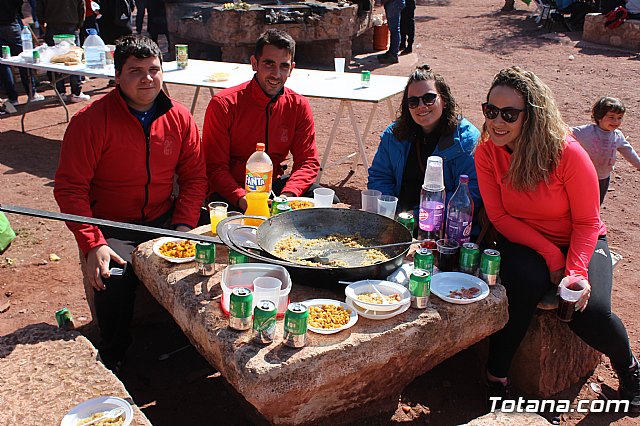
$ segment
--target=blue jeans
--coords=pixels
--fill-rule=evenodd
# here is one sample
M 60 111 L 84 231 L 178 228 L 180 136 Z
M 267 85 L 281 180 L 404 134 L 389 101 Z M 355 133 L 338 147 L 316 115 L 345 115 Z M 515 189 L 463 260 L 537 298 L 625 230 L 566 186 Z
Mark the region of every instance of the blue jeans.
M 400 28 L 401 12 L 405 5 L 405 0 L 389 0 L 384 6 L 386 16 L 390 34 L 390 45 L 387 53 L 391 55 L 398 55 L 400 43 Z
M 20 25 L 17 21 L 14 23 L 0 25 L 0 45 L 9 45 L 12 57 L 22 53 L 22 47 L 20 33 L 21 29 Z M 4 87 L 9 100 L 14 101 L 18 99 L 18 94 L 15 88 L 15 83 L 12 71 L 10 67 L 5 65 L 0 65 L 0 81 Z M 19 66 L 19 72 L 26 95 L 32 96 L 35 91 L 35 78 L 32 72 L 28 69 Z

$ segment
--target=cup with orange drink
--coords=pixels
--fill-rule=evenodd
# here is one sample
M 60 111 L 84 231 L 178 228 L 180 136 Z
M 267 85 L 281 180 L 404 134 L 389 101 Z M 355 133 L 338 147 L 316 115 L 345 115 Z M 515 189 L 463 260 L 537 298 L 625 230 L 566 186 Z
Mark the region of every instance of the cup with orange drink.
M 210 214 L 211 230 L 213 235 L 217 235 L 216 229 L 219 222 L 227 217 L 227 212 L 228 204 L 223 202 L 212 202 L 208 204 L 209 214 Z

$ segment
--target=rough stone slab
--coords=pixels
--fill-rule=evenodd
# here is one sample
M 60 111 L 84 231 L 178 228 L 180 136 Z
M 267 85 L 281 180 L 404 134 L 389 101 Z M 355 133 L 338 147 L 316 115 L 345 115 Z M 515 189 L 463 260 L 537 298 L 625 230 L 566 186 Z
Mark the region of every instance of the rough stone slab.
M 633 50 L 640 51 L 640 20 L 627 20 L 617 28 L 613 29 L 606 28 L 604 25 L 606 20 L 604 15 L 595 13 L 586 15 L 583 32 L 583 40 L 595 43 Z
M 137 275 L 155 297 L 171 314 L 200 353 L 217 368 L 231 385 L 271 423 L 286 425 L 308 424 L 349 417 L 336 414 L 360 412 L 366 406 L 370 415 L 396 405 L 401 390 L 414 379 L 448 358 L 502 328 L 508 318 L 506 292 L 502 286 L 494 286 L 485 300 L 470 305 L 452 305 L 432 296 L 427 310 L 411 310 L 386 321 L 375 321 L 362 318 L 350 329 L 334 335 L 321 335 L 309 333 L 307 346 L 296 351 L 282 343 L 283 322 L 278 320 L 276 341 L 267 347 L 251 342 L 251 332 L 237 332 L 228 328 L 228 321 L 220 309 L 221 288 L 219 283 L 222 267 L 211 277 L 202 277 L 194 273 L 194 264 L 171 264 L 153 254 L 151 241 L 138 246 L 133 256 L 133 265 Z M 290 296 L 292 302 L 325 297 L 344 300 L 344 295 L 324 289 L 315 289 L 294 283 Z M 226 264 L 227 250 L 218 245 L 218 262 Z M 202 227 L 194 232 L 206 232 L 207 227 Z
M 0 337 L 0 425 L 58 425 L 66 413 L 79 403 L 92 398 L 102 396 L 114 396 L 122 398 L 132 403 L 131 397 L 120 380 L 97 360 L 97 350 L 87 339 L 75 331 L 63 331 L 52 325 L 41 323 L 27 326 L 11 334 Z M 134 419 L 131 425 L 142 426 L 151 424 L 143 413 L 134 405 Z
M 538 309 L 535 313 L 526 335 L 517 352 L 511 367 L 510 376 L 512 383 L 521 390 L 527 393 L 545 398 L 549 397 L 569 387 L 591 373 L 600 362 L 601 354 L 586 344 L 574 333 L 569 329 L 568 325 L 558 320 L 556 310 L 547 311 Z
M 533 413 L 505 413 L 498 411 L 494 413 L 490 413 L 475 419 L 467 423 L 466 426 L 511 426 L 515 425 L 522 426 L 547 426 L 551 424 L 540 415 Z

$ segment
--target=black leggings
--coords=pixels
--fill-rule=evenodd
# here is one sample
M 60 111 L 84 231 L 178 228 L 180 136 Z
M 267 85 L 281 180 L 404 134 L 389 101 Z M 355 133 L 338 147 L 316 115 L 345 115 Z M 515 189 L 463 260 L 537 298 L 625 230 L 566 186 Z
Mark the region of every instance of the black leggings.
M 507 291 L 509 320 L 503 329 L 491 336 L 488 370 L 493 376 L 502 378 L 507 377 L 511 362 L 520 344 L 526 333 L 538 303 L 542 297 L 553 285 L 550 281 L 548 268 L 542 256 L 530 248 L 522 245 L 512 243 L 501 237 L 497 246 L 502 255 L 500 277 Z M 609 357 L 614 367 L 619 370 L 628 368 L 632 363 L 632 355 L 626 330 L 620 319 L 611 310 L 612 268 L 611 257 L 606 237 L 602 236 L 598 239 L 596 247 L 589 264 L 588 277 L 592 290 L 588 305 L 584 312 L 575 312 L 569 327 L 586 343 Z

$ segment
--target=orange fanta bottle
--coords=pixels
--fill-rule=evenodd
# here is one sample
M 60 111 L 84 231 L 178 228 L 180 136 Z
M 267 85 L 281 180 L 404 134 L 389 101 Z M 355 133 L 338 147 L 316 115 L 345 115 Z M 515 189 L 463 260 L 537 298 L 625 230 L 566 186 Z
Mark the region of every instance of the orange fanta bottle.
M 258 143 L 256 146 L 256 151 L 249 158 L 246 164 L 246 168 L 245 189 L 247 193 L 252 192 L 262 192 L 270 194 L 272 187 L 273 164 L 267 153 L 265 151 L 265 143 Z
M 265 217 L 265 219 L 270 217 L 270 212 L 268 202 L 269 193 L 253 191 L 246 194 L 247 206 L 247 210 L 245 211 L 245 215 L 250 216 L 260 216 Z M 245 225 L 254 226 L 259 226 L 264 220 L 247 218 L 243 220 Z

